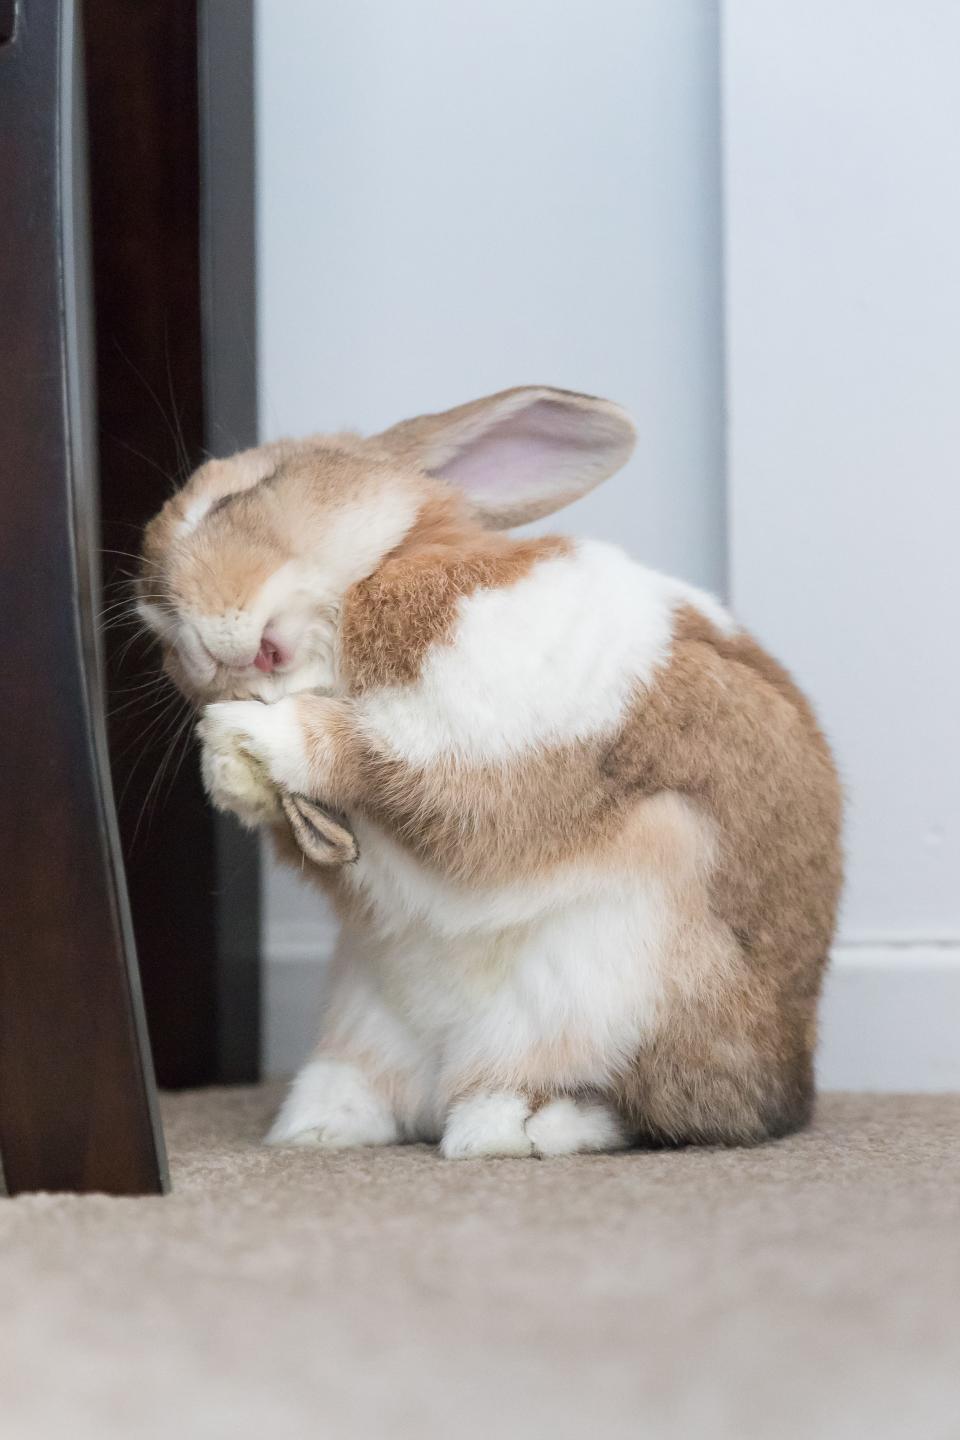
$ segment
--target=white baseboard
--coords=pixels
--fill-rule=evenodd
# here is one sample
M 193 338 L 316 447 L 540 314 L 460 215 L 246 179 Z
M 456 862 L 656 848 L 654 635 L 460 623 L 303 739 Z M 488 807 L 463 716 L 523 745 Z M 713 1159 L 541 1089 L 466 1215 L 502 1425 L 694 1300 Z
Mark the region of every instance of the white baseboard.
M 934 1092 L 960 1089 L 960 941 L 940 943 L 859 944 L 838 946 L 826 982 L 821 1013 L 821 1035 L 818 1064 L 819 1082 L 824 1089 Z
M 823 1089 L 931 1092 L 960 1089 L 960 940 L 941 943 L 854 944 L 837 946 L 825 989 L 821 1014 L 821 1040 L 818 1064 L 819 1083 Z M 290 1074 L 308 1054 L 314 1041 L 324 965 L 332 944 L 332 931 L 317 926 L 289 926 L 272 935 L 266 949 L 263 1054 L 265 1073 L 272 1076 Z

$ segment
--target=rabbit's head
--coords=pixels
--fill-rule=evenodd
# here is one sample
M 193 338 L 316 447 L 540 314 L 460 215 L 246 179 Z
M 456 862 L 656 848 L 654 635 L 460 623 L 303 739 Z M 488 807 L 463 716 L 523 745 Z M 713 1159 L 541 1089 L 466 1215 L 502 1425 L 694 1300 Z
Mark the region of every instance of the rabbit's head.
M 289 693 L 334 685 L 336 624 L 342 597 L 418 530 L 456 545 L 484 529 L 501 529 L 543 516 L 577 499 L 619 468 L 632 452 L 635 432 L 626 414 L 612 403 L 543 386 L 507 391 L 440 414 L 408 420 L 371 439 L 341 435 L 270 444 L 201 466 L 146 528 L 138 590 L 138 613 L 162 643 L 167 671 L 181 690 L 196 703 L 228 698 L 273 701 Z

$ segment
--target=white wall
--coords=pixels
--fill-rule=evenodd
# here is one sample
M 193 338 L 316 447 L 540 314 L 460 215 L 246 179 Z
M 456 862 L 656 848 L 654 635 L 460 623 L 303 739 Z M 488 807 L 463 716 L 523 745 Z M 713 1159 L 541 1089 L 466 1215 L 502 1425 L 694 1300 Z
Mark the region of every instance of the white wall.
M 258 11 L 259 257 L 261 424 L 265 435 L 349 426 L 367 430 L 521 382 L 544 382 L 610 396 L 627 405 L 640 423 L 639 450 L 627 471 L 562 516 L 562 528 L 616 538 L 652 563 L 715 588 L 724 585 L 717 10 L 712 0 L 591 0 L 486 0 L 480 5 L 438 0 L 264 0 Z M 269 873 L 266 895 L 267 952 L 293 963 L 329 942 L 315 903 L 290 876 Z M 268 1054 L 289 1057 L 303 1041 L 292 1038 L 301 1006 L 280 1017 L 280 989 L 268 991 Z
M 720 233 L 719 38 L 714 0 L 341 0 L 261 0 L 258 13 L 259 261 L 261 411 L 264 434 L 354 425 L 365 430 L 514 383 L 540 380 L 609 395 L 629 405 L 640 422 L 641 444 L 628 472 L 561 517 L 564 526 L 618 539 L 646 561 L 722 590 L 728 575 L 722 396 L 730 402 L 729 579 L 737 609 L 812 691 L 839 753 L 850 796 L 850 880 L 837 963 L 826 994 L 821 1075 L 825 1084 L 926 1087 L 960 1084 L 960 767 L 954 757 L 960 710 L 956 656 L 960 333 L 960 89 L 953 74 L 960 47 L 960 6 L 943 0 L 730 0 L 723 5 L 724 233 Z M 267 884 L 268 1064 L 288 1068 L 308 1044 L 318 955 L 330 945 L 329 921 L 289 877 L 271 872 Z
M 790 661 L 814 694 L 838 749 L 850 793 L 850 862 L 843 935 L 851 940 L 960 939 L 960 589 L 957 560 L 960 518 L 960 6 L 950 0 L 808 0 L 802 5 L 737 0 L 727 7 L 725 112 L 730 429 L 731 582 L 738 613 Z
M 801 4 L 732 0 L 723 11 L 726 327 L 728 343 L 730 580 L 737 613 L 789 662 L 817 702 L 838 754 L 848 793 L 848 878 L 832 1007 L 827 1010 L 824 1067 L 845 1081 L 862 1071 L 903 1085 L 905 1049 L 930 1083 L 960 1083 L 960 584 L 957 559 L 960 522 L 960 6 L 947 0 L 807 0 Z M 880 996 L 869 1028 L 846 996 Z
M 629 407 L 639 423 L 640 443 L 629 470 L 564 517 L 564 524 L 621 539 L 656 564 L 716 587 L 724 582 L 717 10 L 711 0 L 483 0 L 483 4 L 440 0 L 262 0 L 258 14 L 258 69 L 261 423 L 267 433 L 353 426 L 368 430 L 518 383 L 544 382 L 611 396 Z

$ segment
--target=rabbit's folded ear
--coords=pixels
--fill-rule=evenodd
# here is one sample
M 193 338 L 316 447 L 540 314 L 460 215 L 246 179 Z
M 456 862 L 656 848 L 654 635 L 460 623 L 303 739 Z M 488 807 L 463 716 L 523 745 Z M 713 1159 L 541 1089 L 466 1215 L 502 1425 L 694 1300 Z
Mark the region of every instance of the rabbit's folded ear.
M 377 442 L 397 456 L 460 487 L 468 495 L 478 515 L 492 528 L 504 528 L 540 518 L 574 501 L 619 469 L 630 456 L 636 439 L 634 426 L 624 411 L 610 401 L 548 387 L 532 386 L 508 390 L 447 411 L 406 420 L 377 436 Z

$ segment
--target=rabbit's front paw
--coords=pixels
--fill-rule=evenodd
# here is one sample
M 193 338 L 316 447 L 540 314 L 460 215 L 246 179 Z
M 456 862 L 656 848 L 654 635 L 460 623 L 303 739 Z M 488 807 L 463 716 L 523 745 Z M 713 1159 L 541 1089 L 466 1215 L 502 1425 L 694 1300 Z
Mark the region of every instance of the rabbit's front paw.
M 208 704 L 196 731 L 202 743 L 201 768 L 204 785 L 213 805 L 234 814 L 250 828 L 276 821 L 281 814 L 276 785 L 283 782 L 273 764 L 276 739 L 285 733 L 284 715 L 274 718 L 271 714 L 286 702 L 268 706 L 255 700 Z M 271 734 L 275 743 L 271 748 Z
M 307 1063 L 299 1073 L 266 1139 L 267 1144 L 338 1149 L 394 1144 L 399 1138 L 398 1126 L 389 1108 L 358 1067 L 350 1063 L 318 1058 Z

